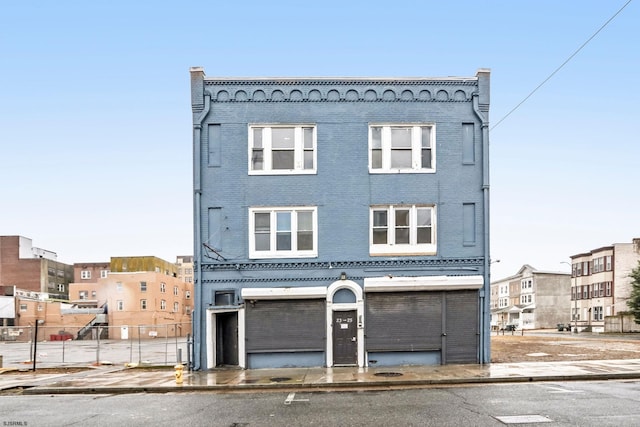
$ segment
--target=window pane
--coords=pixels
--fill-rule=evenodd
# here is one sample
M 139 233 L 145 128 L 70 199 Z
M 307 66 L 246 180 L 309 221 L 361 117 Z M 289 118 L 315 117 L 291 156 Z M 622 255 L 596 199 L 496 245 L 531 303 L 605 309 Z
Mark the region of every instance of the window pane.
M 411 150 L 391 150 L 391 168 L 411 168 L 411 156 L 412 158 Z
M 272 149 L 294 149 L 294 128 L 272 128 Z
M 312 229 L 312 212 L 298 212 L 297 218 L 298 222 L 298 227 L 297 227 L 299 231 L 311 231 Z
M 276 250 L 282 251 L 283 250 L 291 250 L 291 233 L 289 232 L 278 232 L 276 236 Z
M 268 234 L 256 234 L 255 237 L 255 249 L 258 251 L 266 251 L 270 250 L 270 235 Z
M 258 232 L 269 232 L 270 230 L 270 214 L 268 213 L 255 213 L 254 219 L 255 221 L 255 231 Z
M 313 149 L 313 128 L 303 128 L 303 145 L 304 149 Z
M 382 147 L 381 138 L 382 132 L 382 128 L 380 127 L 373 127 L 371 130 L 372 139 L 371 144 L 372 149 L 379 149 Z
M 395 231 L 396 236 L 395 243 L 398 244 L 409 244 L 409 229 L 407 228 L 396 228 L 396 233 Z
M 308 170 L 309 169 L 313 169 L 314 165 L 313 164 L 313 151 L 311 150 L 305 150 L 304 153 L 304 169 Z
M 263 148 L 262 135 L 263 128 L 254 128 L 253 131 L 253 148 Z
M 388 225 L 387 222 L 387 211 L 377 210 L 379 211 L 374 211 L 373 216 L 373 223 L 374 227 L 385 227 Z
M 291 231 L 291 213 L 289 212 L 279 212 L 275 215 L 277 215 L 277 230 L 278 232 L 283 231 Z
M 421 158 L 421 164 L 422 168 L 431 168 L 431 149 L 422 149 Z
M 417 225 L 418 227 L 423 226 L 430 226 L 431 224 L 431 209 L 417 209 Z
M 313 231 L 299 231 L 297 235 L 297 240 L 298 250 L 313 250 Z
M 428 127 L 422 127 L 421 130 L 421 147 L 424 148 L 430 148 L 431 146 L 430 137 L 431 133 L 431 129 Z
M 411 148 L 411 138 L 412 128 L 391 128 L 391 144 L 392 148 Z
M 294 169 L 294 150 L 289 151 L 285 151 L 279 150 L 281 151 L 272 151 L 272 169 Z
M 372 150 L 372 168 L 375 169 L 381 169 L 382 167 L 382 150 L 380 149 L 374 149 L 376 150 Z
M 432 243 L 431 234 L 431 227 L 421 227 L 417 229 L 417 243 L 420 244 L 428 244 Z
M 395 211 L 395 223 L 396 227 L 408 227 L 409 225 L 409 210 L 399 209 Z
M 386 228 L 384 229 L 375 229 L 373 232 L 373 244 L 387 244 L 387 232 Z
M 252 170 L 262 170 L 264 166 L 264 154 L 262 149 L 254 149 L 252 153 Z

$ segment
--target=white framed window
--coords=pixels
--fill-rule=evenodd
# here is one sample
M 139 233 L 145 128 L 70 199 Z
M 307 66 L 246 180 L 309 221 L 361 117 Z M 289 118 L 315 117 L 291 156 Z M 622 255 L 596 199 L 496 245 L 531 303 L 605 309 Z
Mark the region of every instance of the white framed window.
M 57 287 L 58 292 L 64 292 L 65 290 L 65 285 L 63 284 L 58 284 Z
M 249 208 L 249 254 L 250 258 L 268 258 L 313 257 L 317 256 L 317 207 L 276 207 L 272 208 Z
M 146 310 L 147 308 L 147 300 L 145 299 L 141 299 L 140 302 L 140 306 L 141 310 Z
M 141 281 L 140 284 L 140 292 L 146 292 L 147 290 L 147 285 L 146 281 Z
M 161 301 L 160 308 L 162 310 L 166 310 L 166 300 L 162 299 Z
M 87 300 L 88 298 L 88 291 L 84 290 L 80 291 L 79 292 L 79 299 L 82 300 Z
M 174 302 L 173 305 L 173 312 L 175 313 L 179 312 L 179 304 L 178 302 Z
M 435 124 L 370 124 L 369 129 L 369 173 L 435 173 Z
M 249 125 L 249 133 L 248 156 L 249 162 L 248 169 L 250 175 L 297 174 L 315 174 L 317 161 L 316 144 L 316 125 Z
M 178 286 L 174 286 L 173 289 L 173 294 L 174 296 L 178 296 L 179 294 L 179 290 Z
M 91 271 L 89 270 L 82 270 L 81 273 L 81 279 L 91 279 Z
M 26 312 L 27 310 L 27 304 L 20 304 L 20 309 L 18 309 L 22 312 Z
M 100 278 L 107 278 L 108 276 L 109 270 L 100 270 Z
M 162 293 L 166 293 L 166 284 L 163 282 L 161 282 L 160 285 L 160 292 Z
M 387 205 L 383 206 L 372 206 L 370 210 L 370 255 L 392 255 L 396 254 L 415 255 L 435 254 L 437 249 L 436 240 L 436 207 L 429 205 Z
M 124 301 L 122 300 L 117 300 L 116 304 L 117 306 L 117 311 L 124 311 Z
M 186 299 L 190 299 L 191 295 L 191 291 L 187 290 L 186 292 L 185 290 L 185 297 Z

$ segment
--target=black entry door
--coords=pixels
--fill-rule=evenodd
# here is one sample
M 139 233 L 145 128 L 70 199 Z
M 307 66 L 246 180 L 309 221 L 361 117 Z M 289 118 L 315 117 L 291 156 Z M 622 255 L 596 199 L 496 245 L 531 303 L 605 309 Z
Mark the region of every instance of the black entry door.
M 231 312 L 229 313 L 220 313 L 216 315 L 217 334 L 216 347 L 216 365 L 238 365 L 238 329 L 237 312 Z
M 333 365 L 357 365 L 357 330 L 356 311 L 334 311 L 333 316 Z

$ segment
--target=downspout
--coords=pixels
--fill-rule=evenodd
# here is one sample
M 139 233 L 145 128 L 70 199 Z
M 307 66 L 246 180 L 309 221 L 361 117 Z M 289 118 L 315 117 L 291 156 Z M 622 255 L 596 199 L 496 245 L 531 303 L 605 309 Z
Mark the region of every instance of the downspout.
M 193 142 L 194 162 L 193 168 L 194 172 L 194 244 L 195 272 L 196 278 L 194 292 L 194 316 L 192 320 L 193 333 L 194 337 L 194 349 L 193 353 L 194 365 L 194 370 L 201 370 L 201 349 L 202 333 L 204 318 L 204 306 L 202 302 L 202 249 L 201 226 L 201 199 L 202 193 L 201 180 L 202 176 L 201 169 L 202 148 L 201 139 L 202 123 L 208 114 L 210 109 L 210 94 L 205 93 L 204 98 L 204 109 L 194 122 Z
M 490 347 L 490 330 L 488 326 L 490 322 L 489 301 L 487 297 L 490 293 L 490 248 L 489 237 L 490 233 L 489 212 L 489 126 L 485 113 L 480 110 L 479 99 L 479 93 L 475 92 L 472 96 L 473 104 L 473 110 L 481 122 L 482 138 L 482 181 L 483 203 L 483 233 L 484 251 L 483 272 L 485 282 L 483 288 L 480 293 L 480 306 L 481 310 L 480 319 L 480 327 L 482 342 L 480 343 L 479 356 L 480 363 L 489 363 Z

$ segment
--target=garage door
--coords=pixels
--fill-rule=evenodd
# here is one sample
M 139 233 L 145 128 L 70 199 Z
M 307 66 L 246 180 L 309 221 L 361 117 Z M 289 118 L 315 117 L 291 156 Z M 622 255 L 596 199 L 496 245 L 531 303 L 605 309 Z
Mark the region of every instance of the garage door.
M 390 292 L 366 293 L 366 345 L 367 351 L 415 351 L 436 350 L 441 348 L 442 320 L 442 304 L 443 292 L 404 292 L 398 293 Z
M 325 351 L 326 312 L 324 299 L 306 299 L 304 300 L 261 300 L 246 303 L 245 322 L 246 352 L 256 352 L 299 351 Z

